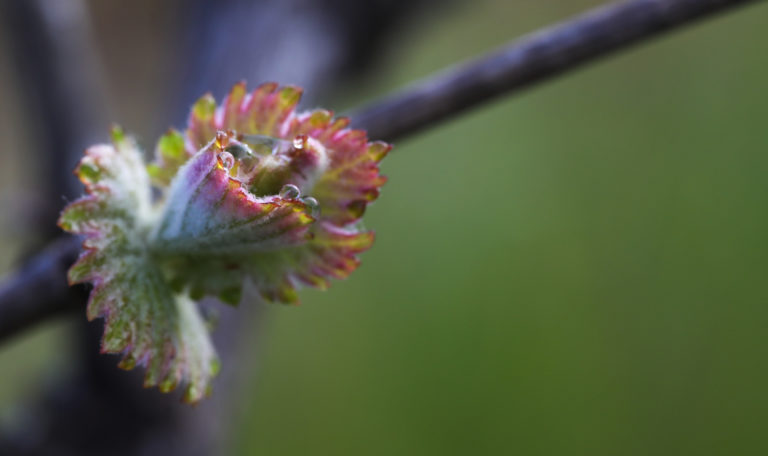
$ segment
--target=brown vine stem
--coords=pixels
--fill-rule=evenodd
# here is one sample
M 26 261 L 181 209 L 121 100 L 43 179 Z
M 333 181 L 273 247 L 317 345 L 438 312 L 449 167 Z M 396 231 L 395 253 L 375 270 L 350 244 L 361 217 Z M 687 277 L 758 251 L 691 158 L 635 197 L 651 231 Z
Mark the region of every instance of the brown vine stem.
M 424 130 L 430 126 L 501 95 L 511 93 L 573 70 L 584 64 L 703 18 L 721 13 L 740 5 L 759 2 L 763 0 L 633 0 L 600 7 L 568 21 L 531 34 L 489 55 L 444 71 L 402 91 L 350 114 L 355 126 L 366 129 L 372 138 L 394 141 Z M 81 300 L 73 299 L 65 282 L 65 270 L 78 253 L 80 243 L 74 238 L 68 238 L 54 243 L 32 258 L 0 287 L 0 341 L 52 316 L 83 305 Z
M 755 3 L 761 0 L 632 0 L 599 7 L 567 21 L 535 32 L 509 44 L 492 53 L 443 71 L 389 97 L 349 113 L 354 124 L 367 130 L 371 138 L 381 138 L 392 141 L 410 135 L 502 95 L 514 92 L 574 70 L 584 64 L 661 35 L 665 32 L 744 4 Z
M 73 237 L 63 237 L 48 245 L 47 247 L 31 258 L 17 271 L 7 278 L 0 286 L 0 341 L 5 339 L 37 323 L 62 313 L 82 307 L 82 294 L 69 287 L 67 280 L 67 270 L 77 257 L 80 246 L 80 239 Z

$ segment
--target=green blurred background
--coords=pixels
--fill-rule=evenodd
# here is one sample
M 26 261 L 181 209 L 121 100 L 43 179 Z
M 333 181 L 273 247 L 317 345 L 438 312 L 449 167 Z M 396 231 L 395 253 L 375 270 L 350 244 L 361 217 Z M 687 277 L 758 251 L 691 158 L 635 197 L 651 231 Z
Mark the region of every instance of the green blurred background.
M 232 454 L 305 455 L 626 454 L 768 454 L 768 279 L 768 6 L 759 5 L 689 27 L 510 98 L 503 99 L 398 144 L 382 166 L 390 181 L 366 217 L 366 225 L 377 231 L 377 242 L 354 275 L 325 292 L 303 290 L 301 307 L 269 306 L 264 324 L 247 337 L 256 360 L 223 367 L 238 371 L 247 387 L 229 424 Z M 336 109 L 354 106 L 463 59 L 491 50 L 511 39 L 600 3 L 596 1 L 480 0 L 439 13 L 425 24 L 406 30 L 371 84 L 356 86 L 323 104 Z M 66 366 L 66 357 L 55 349 L 66 328 L 59 321 L 0 348 L 0 410 L 7 410 Z M 17 172 L 28 164 L 12 161 L 14 151 L 2 150 L 3 197 L 24 184 Z M 0 261 L 8 269 L 23 235 L 5 228 Z

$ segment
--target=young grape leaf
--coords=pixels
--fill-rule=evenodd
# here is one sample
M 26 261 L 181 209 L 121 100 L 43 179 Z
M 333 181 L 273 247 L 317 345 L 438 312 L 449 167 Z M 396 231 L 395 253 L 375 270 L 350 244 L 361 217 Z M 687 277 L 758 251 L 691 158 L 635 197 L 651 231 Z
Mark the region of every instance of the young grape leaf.
M 88 194 L 65 208 L 59 222 L 62 229 L 84 236 L 84 252 L 70 271 L 70 282 L 92 282 L 87 318 L 105 318 L 102 352 L 123 354 L 121 367 L 130 369 L 137 365 L 146 367 L 145 385 L 169 391 L 179 384 L 185 385 L 185 399 L 193 403 L 204 397 L 218 368 L 217 358 L 195 300 L 207 295 L 235 305 L 242 299 L 244 284 L 250 284 L 265 300 L 296 303 L 298 287 L 305 285 L 326 289 L 331 278 L 345 279 L 359 264 L 358 254 L 371 247 L 374 233 L 361 230 L 360 220 L 368 203 L 376 199 L 385 180 L 377 166 L 391 146 L 380 142 L 368 142 L 364 131 L 347 129 L 348 119 L 334 119 L 330 111 L 295 112 L 302 90 L 268 82 L 248 93 L 243 82 L 235 86 L 219 107 L 209 94 L 193 104 L 185 133 L 171 130 L 158 141 L 153 162 L 145 166 L 136 144 L 116 128 L 112 144 L 90 147 L 76 170 Z M 150 181 L 158 191 L 153 202 Z
M 112 145 L 99 145 L 88 149 L 76 172 L 90 194 L 68 205 L 58 223 L 65 230 L 85 236 L 83 253 L 69 271 L 70 283 L 89 282 L 93 284 L 87 308 L 88 319 L 103 318 L 105 323 L 101 352 L 123 354 L 120 366 L 129 369 L 139 365 L 146 367 L 145 386 L 158 386 L 163 391 L 169 391 L 179 384 L 185 384 L 184 400 L 195 402 L 203 397 L 218 367 L 218 361 L 204 323 L 193 301 L 184 293 L 174 292 L 167 284 L 148 247 L 148 235 L 157 219 L 156 210 L 151 206 L 148 176 L 141 155 L 132 141 L 115 129 Z

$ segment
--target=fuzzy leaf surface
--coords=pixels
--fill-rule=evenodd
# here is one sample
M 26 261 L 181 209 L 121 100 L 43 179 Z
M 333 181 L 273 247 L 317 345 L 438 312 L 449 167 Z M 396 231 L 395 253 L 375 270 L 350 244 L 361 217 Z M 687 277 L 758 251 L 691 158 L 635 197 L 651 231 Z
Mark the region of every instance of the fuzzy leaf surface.
M 209 94 L 193 104 L 185 132 L 170 130 L 157 143 L 154 160 L 146 166 L 134 142 L 116 129 L 112 144 L 89 148 L 76 171 L 88 194 L 67 206 L 58 221 L 63 229 L 84 236 L 84 252 L 70 271 L 70 282 L 90 282 L 94 287 L 89 300 L 88 319 L 103 318 L 105 322 L 102 352 L 123 354 L 121 366 L 128 369 L 138 365 L 146 368 L 145 384 L 169 391 L 183 384 L 187 401 L 198 402 L 207 392 L 219 366 L 205 323 L 194 301 L 211 295 L 231 304 L 239 304 L 247 288 L 268 301 L 297 302 L 300 286 L 327 288 L 331 279 L 344 279 L 360 265 L 358 255 L 372 246 L 374 234 L 362 228 L 361 218 L 368 204 L 376 199 L 385 180 L 377 165 L 391 147 L 383 142 L 369 142 L 364 131 L 347 128 L 349 121 L 324 110 L 296 112 L 302 90 L 268 82 L 249 93 L 244 83 L 239 83 L 218 106 Z
M 73 233 L 84 235 L 84 251 L 69 272 L 70 283 L 89 282 L 93 284 L 87 308 L 87 319 L 104 318 L 104 331 L 101 352 L 124 355 L 119 366 L 130 369 L 137 365 L 145 367 L 145 386 L 159 386 L 162 391 L 170 391 L 178 385 L 184 385 L 184 399 L 193 403 L 204 396 L 218 368 L 218 361 L 207 330 L 194 302 L 185 293 L 178 293 L 170 288 L 148 248 L 147 237 L 157 217 L 150 201 L 149 177 L 140 154 L 134 143 L 115 130 L 113 144 L 95 146 L 88 149 L 76 172 L 89 194 L 70 204 L 62 213 L 59 222 L 62 228 Z

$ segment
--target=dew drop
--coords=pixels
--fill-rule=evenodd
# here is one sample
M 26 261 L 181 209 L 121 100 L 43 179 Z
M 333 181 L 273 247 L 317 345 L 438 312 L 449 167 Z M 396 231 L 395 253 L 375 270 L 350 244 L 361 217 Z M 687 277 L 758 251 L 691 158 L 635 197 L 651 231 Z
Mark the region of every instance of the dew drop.
M 320 209 L 319 202 L 314 197 L 308 196 L 303 197 L 299 200 L 304 203 L 310 210 L 312 215 L 315 216 L 319 215 Z
M 299 135 L 294 138 L 293 143 L 293 147 L 300 150 L 304 148 L 307 142 L 307 135 Z
M 238 160 L 243 158 L 248 157 L 253 155 L 253 153 L 247 145 L 240 143 L 233 143 L 226 147 L 226 151 L 232 154 L 233 157 Z
M 294 199 L 298 198 L 300 194 L 300 190 L 296 185 L 290 184 L 285 184 L 281 189 L 279 194 L 281 198 L 286 199 Z
M 230 169 L 234 166 L 235 160 L 234 156 L 229 152 L 225 151 L 218 154 L 218 159 L 220 160 L 221 164 L 224 168 L 229 170 Z
M 238 173 L 239 177 L 245 177 L 249 175 L 255 169 L 259 162 L 259 158 L 256 156 L 247 156 L 240 160 L 240 165 L 238 169 Z
M 228 138 L 226 133 L 222 131 L 217 131 L 215 139 L 216 139 L 216 147 L 220 149 L 226 147 L 228 143 Z
M 291 148 L 292 142 L 282 139 L 264 135 L 256 134 L 242 134 L 243 141 L 247 142 L 254 153 L 261 155 L 275 155 L 279 153 L 287 151 Z

